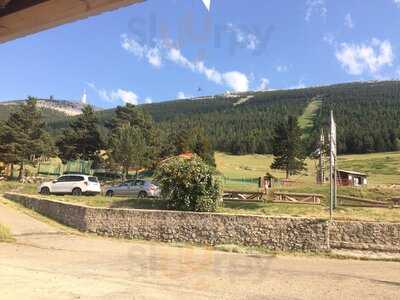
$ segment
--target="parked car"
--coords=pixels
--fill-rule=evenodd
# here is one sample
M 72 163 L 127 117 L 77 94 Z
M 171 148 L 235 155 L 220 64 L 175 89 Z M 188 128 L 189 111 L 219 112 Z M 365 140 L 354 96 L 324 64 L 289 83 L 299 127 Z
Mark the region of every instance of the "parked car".
M 38 188 L 38 192 L 43 195 L 58 194 L 71 194 L 75 196 L 81 196 L 82 194 L 89 195 L 95 195 L 101 193 L 101 187 L 97 177 L 85 175 L 77 174 L 70 174 L 68 175 L 64 175 L 53 181 L 49 182 L 45 182 L 41 184 Z
M 110 187 L 106 189 L 106 197 L 121 196 L 136 196 L 140 198 L 153 197 L 160 197 L 160 188 L 151 181 L 141 180 L 131 180 L 124 182 L 119 185 Z

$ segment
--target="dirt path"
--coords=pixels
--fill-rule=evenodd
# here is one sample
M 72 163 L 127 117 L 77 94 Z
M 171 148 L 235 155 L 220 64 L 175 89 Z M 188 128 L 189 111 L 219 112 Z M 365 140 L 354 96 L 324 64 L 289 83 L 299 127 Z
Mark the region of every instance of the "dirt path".
M 62 230 L 36 220 L 10 207 L 6 207 L 0 203 L 0 221 L 8 225 L 17 238 L 17 244 L 0 244 L 0 275 L 1 299 L 208 299 L 399 299 L 400 291 L 400 264 L 389 262 L 375 262 L 296 257 L 280 257 L 233 254 L 199 249 L 179 248 L 152 243 L 124 241 L 70 234 L 66 233 Z

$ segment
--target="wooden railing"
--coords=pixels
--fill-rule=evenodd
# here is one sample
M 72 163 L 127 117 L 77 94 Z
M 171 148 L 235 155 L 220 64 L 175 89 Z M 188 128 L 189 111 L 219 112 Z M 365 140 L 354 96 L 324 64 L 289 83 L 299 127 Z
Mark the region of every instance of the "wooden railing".
M 395 198 L 387 200 L 388 201 L 376 200 L 368 199 L 356 197 L 348 196 L 344 196 L 338 195 L 338 201 L 339 205 L 343 206 L 362 207 L 367 207 L 386 208 L 390 208 L 397 207 L 400 203 L 400 199 Z
M 224 201 L 233 201 L 252 202 L 261 202 L 263 201 L 264 193 L 262 192 L 251 192 L 231 191 L 224 191 L 223 198 Z
M 393 207 L 396 208 L 400 208 L 400 197 L 393 197 L 395 198 L 391 198 L 392 204 L 393 202 Z
M 276 203 L 281 203 L 302 204 L 312 204 L 316 205 L 321 204 L 321 200 L 325 197 L 323 195 L 319 194 L 294 193 L 274 192 L 273 202 Z

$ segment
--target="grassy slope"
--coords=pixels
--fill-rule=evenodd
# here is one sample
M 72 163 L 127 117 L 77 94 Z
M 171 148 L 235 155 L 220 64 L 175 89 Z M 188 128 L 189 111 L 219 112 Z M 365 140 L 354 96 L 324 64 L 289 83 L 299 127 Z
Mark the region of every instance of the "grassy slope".
M 383 200 L 393 197 L 400 196 L 400 188 L 390 186 L 393 184 L 400 184 L 400 151 L 393 153 L 382 153 L 362 155 L 355 155 L 341 156 L 339 159 L 339 168 L 368 172 L 369 178 L 369 183 L 367 188 L 338 187 L 338 194 L 381 200 Z M 218 170 L 221 174 L 230 178 L 256 178 L 262 176 L 268 172 L 279 178 L 285 178 L 285 173 L 269 169 L 273 159 L 272 155 L 256 155 L 234 156 L 221 153 L 217 153 L 216 158 Z M 323 186 L 315 184 L 315 162 L 307 159 L 308 173 L 291 177 L 294 182 L 289 186 L 275 186 L 273 190 L 306 193 L 315 193 L 324 194 L 326 201 L 329 197 L 329 183 Z M 225 181 L 225 190 L 258 191 L 258 184 L 240 183 Z
M 368 188 L 338 188 L 339 194 L 357 196 L 375 199 L 384 199 L 395 196 L 400 196 L 400 189 L 392 189 L 387 184 L 400 183 L 400 152 L 393 153 L 379 153 L 373 154 L 340 156 L 339 161 L 340 168 L 366 172 L 370 175 Z M 268 172 L 279 178 L 284 178 L 285 173 L 269 169 L 273 159 L 272 155 L 255 155 L 235 156 L 217 152 L 216 157 L 218 171 L 225 176 L 232 178 L 253 178 L 261 176 Z M 307 216 L 325 218 L 329 217 L 327 206 L 319 206 L 284 204 L 257 203 L 226 203 L 221 212 L 234 213 L 272 215 Z M 334 215 L 336 219 L 357 219 L 362 220 L 400 222 L 400 209 L 362 208 L 346 208 L 338 208 Z M 308 160 L 308 175 L 301 175 L 291 178 L 297 182 L 290 186 L 278 186 L 275 190 L 294 192 L 317 193 L 323 194 L 328 200 L 329 190 L 329 185 L 321 186 L 315 184 L 315 162 Z M 234 189 L 247 191 L 257 191 L 257 184 L 237 184 L 229 182 L 225 185 L 225 189 Z
M 384 184 L 400 182 L 400 152 L 387 153 L 341 156 L 339 160 L 339 167 L 349 169 L 368 171 L 370 178 L 369 188 L 339 188 L 339 194 L 344 194 L 379 199 L 384 199 L 394 196 L 400 196 L 400 189 L 391 188 Z M 235 156 L 217 152 L 216 157 L 219 172 L 223 175 L 234 179 L 247 178 L 256 178 L 269 172 L 280 178 L 284 177 L 284 173 L 270 170 L 269 166 L 273 160 L 271 155 L 255 155 Z M 261 203 L 225 203 L 224 207 L 219 212 L 237 214 L 246 214 L 304 216 L 324 218 L 330 217 L 326 205 L 318 206 Z M 164 209 L 164 202 L 156 200 L 142 200 L 123 198 L 114 198 L 110 199 L 102 196 L 90 197 L 52 196 L 49 198 L 63 201 L 101 207 L 156 209 Z M 335 213 L 335 219 L 355 219 L 377 221 L 400 221 L 400 209 L 346 208 L 339 208 Z M 280 186 L 275 189 L 279 190 L 296 192 L 321 193 L 328 197 L 329 187 L 316 185 L 315 181 L 314 161 L 307 161 L 309 172 L 308 176 L 302 175 L 291 178 L 297 182 L 292 185 L 284 187 Z M 36 195 L 35 185 L 21 185 L 17 183 L 0 182 L 0 192 L 13 190 Z M 247 183 L 243 184 L 229 182 L 224 189 L 251 190 L 257 191 L 257 185 Z
M 327 206 L 316 206 L 306 205 L 284 204 L 262 203 L 244 203 L 226 202 L 223 207 L 219 208 L 218 212 L 232 214 L 247 214 L 258 215 L 304 217 L 314 217 L 328 219 L 329 217 Z M 107 198 L 103 196 L 88 197 L 58 196 L 39 196 L 43 198 L 96 207 L 124 208 L 145 209 L 165 209 L 165 202 L 157 199 L 130 199 L 126 197 L 119 197 Z M 400 222 L 400 209 L 349 208 L 345 208 L 339 208 L 335 213 L 335 219 L 379 221 Z M 38 196 L 34 189 L 34 185 L 25 185 L 21 192 Z M 0 183 L 3 191 L 14 186 L 7 185 L 8 188 L 4 187 L 5 183 Z M 319 190 L 311 190 L 315 192 L 322 192 Z M 7 239 L 11 236 L 7 234 Z
M 339 169 L 343 169 L 364 172 L 369 175 L 369 184 L 372 186 L 387 184 L 400 184 L 400 152 L 391 152 L 389 153 L 378 153 L 358 155 L 350 155 L 340 156 L 338 162 Z M 220 153 L 216 153 L 216 160 L 219 172 L 228 177 L 237 178 L 255 178 L 264 175 L 268 172 L 280 178 L 284 178 L 284 173 L 275 170 L 271 170 L 270 166 L 273 160 L 272 155 L 251 155 L 237 156 Z M 315 161 L 307 160 L 307 174 L 299 175 L 291 178 L 300 183 L 309 185 L 315 183 Z
M 309 134 L 312 129 L 314 124 L 314 120 L 317 115 L 319 110 L 320 110 L 322 103 L 323 102 L 317 99 L 313 99 L 306 108 L 303 114 L 299 119 L 298 122 L 299 122 L 299 126 L 302 128 L 305 133 L 305 137 Z

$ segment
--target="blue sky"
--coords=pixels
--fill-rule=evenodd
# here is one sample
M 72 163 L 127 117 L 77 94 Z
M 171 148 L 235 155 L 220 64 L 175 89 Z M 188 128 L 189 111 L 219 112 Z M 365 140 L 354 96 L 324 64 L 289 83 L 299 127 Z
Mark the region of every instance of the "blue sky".
M 86 89 L 88 102 L 101 107 L 111 107 L 128 102 L 136 103 L 157 102 L 179 98 L 216 94 L 232 91 L 279 89 L 330 84 L 341 82 L 398 78 L 400 73 L 400 45 L 399 40 L 400 26 L 400 0 L 350 0 L 346 1 L 328 0 L 212 0 L 210 13 L 199 0 L 149 0 L 141 4 L 135 5 L 85 20 L 66 25 L 0 45 L 0 100 L 22 99 L 29 95 L 40 97 L 53 96 L 58 99 L 79 100 Z

